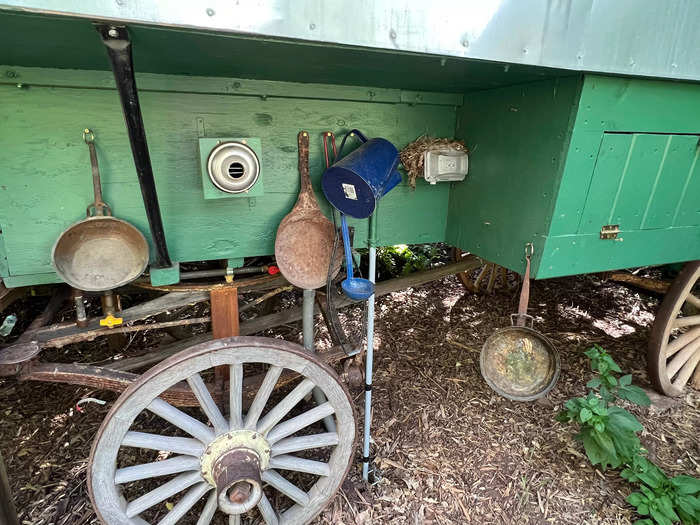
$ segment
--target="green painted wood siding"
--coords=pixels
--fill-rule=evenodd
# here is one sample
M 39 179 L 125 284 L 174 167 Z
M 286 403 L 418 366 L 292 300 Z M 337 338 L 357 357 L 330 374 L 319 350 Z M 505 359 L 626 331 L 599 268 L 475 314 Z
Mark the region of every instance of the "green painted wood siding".
M 586 76 L 580 98 L 574 127 L 543 256 L 537 275 L 542 278 L 639 266 L 686 261 L 700 258 L 700 167 L 698 161 L 700 130 L 700 84 L 593 76 Z M 600 228 L 607 224 L 619 224 L 621 232 L 616 240 L 600 240 Z
M 458 115 L 457 135 L 465 139 L 470 149 L 470 173 L 466 182 L 452 186 L 446 241 L 517 271 L 524 270 L 524 244 L 534 243 L 533 275 L 543 278 L 689 260 L 700 258 L 700 118 L 700 84 L 592 76 L 582 78 L 558 79 L 466 94 L 463 108 Z M 617 240 L 600 239 L 601 226 L 618 223 L 621 231 Z
M 466 94 L 458 119 L 457 136 L 465 140 L 470 152 L 470 171 L 465 183 L 454 183 L 450 196 L 447 235 L 447 242 L 519 272 L 524 270 L 524 247 L 529 242 L 534 243 L 533 275 L 537 270 L 549 229 L 558 184 L 566 157 L 569 129 L 573 122 L 581 80 L 576 76 Z
M 310 168 L 317 195 L 328 211 L 319 186 L 324 161 L 321 146 L 321 132 L 330 129 L 337 133 L 356 127 L 370 136 L 383 136 L 401 147 L 420 135 L 453 136 L 455 124 L 455 99 L 438 94 L 433 105 L 430 93 L 421 94 L 421 101 L 401 102 L 407 94 L 398 90 L 382 92 L 386 102 L 357 101 L 356 89 L 329 85 L 319 99 L 294 96 L 306 87 L 285 82 L 287 97 L 272 82 L 260 82 L 261 95 L 191 93 L 192 85 L 204 86 L 194 78 L 151 75 L 140 97 L 169 249 L 173 260 L 181 262 L 272 254 L 277 225 L 295 203 L 298 186 L 296 135 L 303 128 L 312 135 Z M 92 201 L 89 155 L 80 135 L 86 126 L 95 131 L 104 195 L 116 216 L 130 221 L 148 237 L 148 229 L 117 93 L 105 84 L 105 72 L 23 69 L 21 88 L 5 74 L 0 89 L 0 117 L 3 146 L 0 150 L 0 226 L 8 260 L 9 275 L 37 277 L 8 280 L 8 284 L 54 281 L 50 259 L 51 247 L 61 231 L 84 216 L 86 205 Z M 265 197 L 204 200 L 203 196 L 198 137 L 248 136 L 261 138 Z M 378 229 L 379 244 L 435 242 L 444 240 L 449 186 L 420 184 L 415 191 L 403 184 L 382 200 L 379 208 Z M 366 221 L 356 223 L 358 244 L 366 240 Z M 227 85 L 244 84 L 252 90 L 257 81 L 228 79 Z M 52 87 L 53 77 L 70 86 L 72 74 L 72 87 Z M 276 95 L 268 96 L 263 92 L 276 89 Z

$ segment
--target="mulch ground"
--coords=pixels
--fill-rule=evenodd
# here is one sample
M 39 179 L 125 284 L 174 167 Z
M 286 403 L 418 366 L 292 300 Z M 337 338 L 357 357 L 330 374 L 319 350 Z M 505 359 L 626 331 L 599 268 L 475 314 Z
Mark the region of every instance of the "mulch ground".
M 556 423 L 554 417 L 566 399 L 585 393 L 585 384 L 591 374 L 583 351 L 595 342 L 609 350 L 625 372 L 633 373 L 636 385 L 651 388 L 646 373 L 646 343 L 657 302 L 655 298 L 593 275 L 533 282 L 530 309 L 537 326 L 560 349 L 562 372 L 558 384 L 545 398 L 531 403 L 518 403 L 502 398 L 489 389 L 480 376 L 478 361 L 481 345 L 494 330 L 509 324 L 509 315 L 517 308 L 517 291 L 482 296 L 466 292 L 454 277 L 378 298 L 373 425 L 376 484 L 362 484 L 357 461 L 341 490 L 316 523 L 353 524 L 543 523 L 602 524 L 631 523 L 635 516 L 624 501 L 630 487 L 614 472 L 601 472 L 591 467 L 574 437 L 574 429 Z M 86 464 L 92 439 L 116 394 L 63 385 L 19 383 L 11 377 L 0 380 L 1 399 L 0 442 L 22 524 L 71 525 L 97 523 L 88 499 L 85 481 Z M 700 395 L 696 391 L 676 400 L 654 397 L 652 408 L 632 409 L 645 427 L 641 440 L 652 458 L 670 474 L 700 475 Z M 105 342 L 82 344 L 45 354 L 45 360 L 98 362 L 110 353 Z M 152 334 L 131 338 L 120 353 L 134 356 L 160 340 Z M 296 323 L 264 333 L 299 342 L 300 326 Z M 76 401 L 89 395 L 108 401 L 108 406 L 88 405 L 82 414 L 74 409 Z M 363 389 L 353 388 L 361 422 Z M 325 330 L 317 318 L 319 338 L 323 341 Z

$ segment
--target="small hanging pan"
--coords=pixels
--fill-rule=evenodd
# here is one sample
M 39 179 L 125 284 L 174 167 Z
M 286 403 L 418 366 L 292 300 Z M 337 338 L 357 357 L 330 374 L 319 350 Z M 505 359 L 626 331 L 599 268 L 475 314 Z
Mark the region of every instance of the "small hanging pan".
M 533 245 L 529 242 L 526 248 L 526 268 L 521 291 L 518 313 L 511 315 L 512 326 L 498 330 L 484 343 L 480 356 L 480 365 L 481 373 L 488 385 L 499 394 L 510 399 L 520 401 L 530 401 L 546 395 L 557 382 L 560 371 L 560 357 L 554 345 L 542 334 L 532 328 L 533 318 L 527 314 L 529 295 L 530 259 L 533 252 Z
M 61 234 L 54 245 L 52 252 L 52 261 L 57 274 L 67 283 L 77 289 L 85 291 L 106 291 L 122 286 L 134 280 L 142 274 L 148 264 L 149 258 L 148 244 L 142 233 L 132 225 L 125 221 L 111 216 L 111 209 L 102 199 L 101 186 L 93 133 L 87 128 L 82 135 L 89 148 L 93 178 L 94 202 L 88 206 L 86 219 L 72 225 Z
M 291 212 L 284 217 L 278 228 L 275 243 L 275 251 L 276 261 L 283 276 L 292 284 L 303 289 L 316 289 L 326 284 L 335 236 L 335 227 L 321 212 L 312 187 L 309 175 L 309 135 L 307 131 L 301 131 L 298 135 L 298 145 L 300 184 L 300 192 L 296 203 Z M 338 253 L 333 263 L 331 278 L 339 272 L 342 254 Z

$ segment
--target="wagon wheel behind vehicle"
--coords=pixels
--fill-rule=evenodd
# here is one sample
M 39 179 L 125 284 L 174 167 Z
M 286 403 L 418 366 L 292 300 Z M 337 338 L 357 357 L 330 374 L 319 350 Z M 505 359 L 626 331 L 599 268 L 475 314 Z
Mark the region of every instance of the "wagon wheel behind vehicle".
M 482 265 L 473 270 L 457 273 L 457 277 L 466 289 L 475 293 L 492 293 L 495 291 L 507 291 L 517 288 L 519 281 L 519 275 L 501 266 L 484 260 Z M 452 257 L 453 261 L 458 262 L 471 254 L 453 246 L 452 251 Z
M 700 388 L 700 261 L 693 261 L 686 264 L 671 285 L 662 302 L 652 328 L 648 352 L 648 368 L 650 377 L 655 387 L 664 394 L 670 396 L 680 396 L 689 382 L 696 390 Z
M 103 523 L 110 525 L 157 523 L 161 525 L 174 524 L 186 516 L 199 525 L 209 524 L 218 511 L 228 515 L 228 523 L 304 524 L 314 518 L 333 497 L 346 475 L 352 460 L 356 429 L 353 406 L 348 393 L 332 369 L 298 345 L 274 339 L 253 337 L 234 337 L 200 344 L 179 353 L 152 368 L 123 393 L 109 412 L 99 430 L 90 455 L 88 479 L 92 504 Z M 167 388 L 187 382 L 199 402 L 201 412 L 186 412 L 171 405 L 159 397 Z M 224 399 L 215 399 L 205 381 L 213 367 L 229 366 L 230 388 Z M 278 381 L 290 374 L 298 374 L 298 382 L 284 395 L 272 396 Z M 243 384 L 246 372 L 259 374 L 265 375 L 251 400 L 243 394 L 251 389 Z M 328 401 L 309 408 L 305 400 L 314 388 L 320 388 Z M 154 414 L 172 426 L 153 434 L 153 421 L 145 413 Z M 327 433 L 321 421 L 329 416 L 334 418 L 337 430 Z

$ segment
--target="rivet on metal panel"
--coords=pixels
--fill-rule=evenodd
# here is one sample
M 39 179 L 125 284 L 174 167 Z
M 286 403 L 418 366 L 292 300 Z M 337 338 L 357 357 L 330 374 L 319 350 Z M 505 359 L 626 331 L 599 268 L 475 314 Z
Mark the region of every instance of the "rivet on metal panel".
M 466 36 L 461 39 L 461 45 L 466 48 L 468 48 L 470 44 L 470 43 L 467 37 Z
M 397 34 L 395 30 L 393 29 L 391 29 L 389 35 L 392 40 L 395 40 L 397 38 Z
M 207 8 L 206 10 L 206 14 L 211 17 L 215 15 L 215 13 L 214 9 L 210 8 Z
M 315 23 L 311 23 L 309 26 L 310 31 L 311 30 L 314 30 L 316 27 Z

